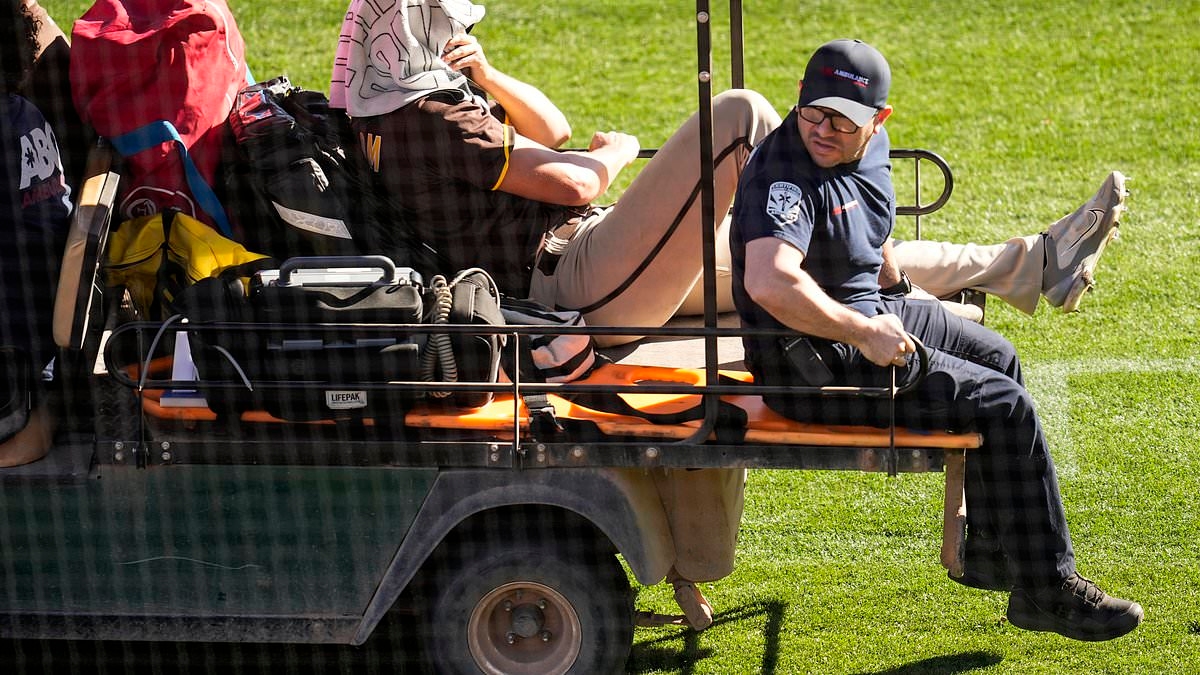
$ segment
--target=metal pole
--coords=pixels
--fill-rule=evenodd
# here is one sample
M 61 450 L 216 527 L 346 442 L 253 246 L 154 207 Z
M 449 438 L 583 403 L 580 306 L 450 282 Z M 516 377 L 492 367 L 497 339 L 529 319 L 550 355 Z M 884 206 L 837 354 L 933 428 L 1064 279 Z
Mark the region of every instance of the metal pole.
M 700 152 L 699 156 L 703 279 L 703 287 L 705 302 L 704 316 L 705 374 L 707 384 L 718 382 L 718 361 L 716 329 L 717 324 L 716 301 L 715 229 L 715 180 L 713 140 L 711 11 L 708 0 L 696 0 L 698 104 L 699 108 Z M 718 414 L 719 396 L 706 394 L 704 398 L 705 412 L 704 424 L 685 442 L 704 442 L 715 425 Z
M 731 83 L 733 88 L 740 89 L 745 87 L 744 68 L 744 47 L 742 13 L 742 0 L 730 0 L 730 9 Z

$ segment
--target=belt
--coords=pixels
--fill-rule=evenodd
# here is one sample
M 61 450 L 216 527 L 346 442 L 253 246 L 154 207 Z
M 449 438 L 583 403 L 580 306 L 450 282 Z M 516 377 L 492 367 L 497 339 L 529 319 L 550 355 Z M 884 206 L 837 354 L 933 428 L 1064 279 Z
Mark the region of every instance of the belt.
M 549 276 L 553 275 L 561 257 L 565 252 L 569 243 L 580 230 L 581 226 L 606 210 L 598 207 L 591 207 L 586 213 L 574 216 L 565 222 L 548 230 L 543 237 L 536 255 L 535 268 L 543 274 Z

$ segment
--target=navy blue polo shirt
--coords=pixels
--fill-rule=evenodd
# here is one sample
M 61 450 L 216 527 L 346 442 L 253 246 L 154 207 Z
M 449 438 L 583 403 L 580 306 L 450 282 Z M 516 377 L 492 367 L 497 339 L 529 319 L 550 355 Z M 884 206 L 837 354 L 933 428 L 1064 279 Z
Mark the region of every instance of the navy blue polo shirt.
M 734 301 L 745 328 L 786 328 L 747 296 L 744 285 L 746 243 L 762 237 L 776 237 L 805 253 L 801 266 L 831 298 L 869 317 L 878 313 L 879 291 L 878 276 L 882 261 L 881 247 L 892 232 L 895 218 L 895 203 L 889 156 L 889 141 L 884 129 L 872 137 L 860 161 L 826 169 L 815 164 L 803 143 L 797 123 L 797 112 L 793 109 L 780 126 L 760 143 L 744 168 L 734 203 L 731 242 Z M 778 350 L 778 338 L 744 338 L 748 364 L 763 350 Z

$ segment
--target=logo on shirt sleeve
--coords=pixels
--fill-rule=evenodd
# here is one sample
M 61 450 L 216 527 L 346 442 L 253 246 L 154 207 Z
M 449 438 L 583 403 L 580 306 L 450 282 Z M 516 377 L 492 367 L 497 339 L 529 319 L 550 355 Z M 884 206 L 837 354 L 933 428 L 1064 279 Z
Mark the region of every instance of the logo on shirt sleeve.
M 793 184 L 785 182 L 775 182 L 770 186 L 766 209 L 767 214 L 779 225 L 789 225 L 794 223 L 799 219 L 801 207 L 801 191 L 799 187 Z

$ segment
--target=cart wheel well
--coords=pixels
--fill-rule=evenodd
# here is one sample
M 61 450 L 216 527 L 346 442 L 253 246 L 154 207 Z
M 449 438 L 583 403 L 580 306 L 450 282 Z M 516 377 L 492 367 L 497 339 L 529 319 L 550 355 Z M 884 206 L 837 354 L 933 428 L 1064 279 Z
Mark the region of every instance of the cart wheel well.
M 546 505 L 515 505 L 496 508 L 474 514 L 460 522 L 440 543 L 430 559 L 434 559 L 449 550 L 458 550 L 498 538 L 513 538 L 531 540 L 547 532 L 553 532 L 560 543 L 582 550 L 586 549 L 596 554 L 608 555 L 617 553 L 614 544 L 598 527 L 584 516 L 565 508 Z
M 450 564 L 456 559 L 473 556 L 486 550 L 497 541 L 512 540 L 535 542 L 549 532 L 556 533 L 555 540 L 562 546 L 585 553 L 591 559 L 620 553 L 612 541 L 592 522 L 580 514 L 560 506 L 523 504 L 498 507 L 475 513 L 459 522 L 442 540 L 427 557 L 406 589 L 401 605 L 420 604 L 422 597 L 428 598 L 431 592 L 431 584 L 436 581 L 439 566 Z

